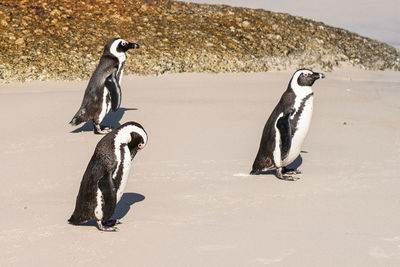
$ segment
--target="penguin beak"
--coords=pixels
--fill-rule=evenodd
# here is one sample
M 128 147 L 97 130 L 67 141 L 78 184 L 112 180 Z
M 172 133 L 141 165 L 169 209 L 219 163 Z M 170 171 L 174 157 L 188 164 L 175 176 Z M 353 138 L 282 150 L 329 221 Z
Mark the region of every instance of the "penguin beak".
M 139 44 L 133 43 L 129 43 L 128 45 L 128 49 L 137 49 L 141 46 Z
M 322 73 L 319 73 L 315 72 L 312 74 L 312 76 L 315 80 L 320 79 L 326 78 L 324 77 L 326 76 Z
M 325 78 L 325 74 L 316 72 L 314 72 L 313 77 L 314 75 L 315 79 L 324 79 Z

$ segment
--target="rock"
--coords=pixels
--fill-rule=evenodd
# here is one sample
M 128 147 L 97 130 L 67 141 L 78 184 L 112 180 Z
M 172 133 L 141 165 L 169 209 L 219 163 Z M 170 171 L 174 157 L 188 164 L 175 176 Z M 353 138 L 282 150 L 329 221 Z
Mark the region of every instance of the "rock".
M 34 33 L 38 35 L 43 34 L 43 30 L 41 29 L 36 29 L 35 28 Z
M 24 38 L 21 37 L 21 38 L 16 39 L 15 44 L 19 46 L 24 46 L 25 44 Z
M 150 75 L 171 72 L 248 72 L 293 69 L 301 66 L 331 70 L 344 62 L 369 70 L 400 70 L 400 51 L 386 44 L 340 29 L 300 17 L 266 11 L 220 5 L 204 5 L 174 1 L 154 1 L 132 0 L 117 11 L 116 1 L 107 0 L 91 1 L 90 4 L 82 0 L 72 5 L 70 0 L 36 0 L 34 5 L 28 0 L 21 1 L 7 0 L 13 3 L 11 10 L 19 10 L 11 13 L 0 6 L 0 33 L 3 37 L 0 43 L 0 82 L 56 79 L 66 79 L 77 80 L 88 79 L 97 64 L 104 45 L 110 39 L 118 36 L 141 44 L 141 49 L 129 51 L 125 69 L 127 74 Z M 35 49 L 18 49 L 28 44 L 35 44 Z
M 246 21 L 243 21 L 241 25 L 242 25 L 243 28 L 249 28 L 250 26 L 250 22 Z
M 147 4 L 143 4 L 143 6 L 142 4 L 139 10 L 141 12 L 146 12 L 148 9 L 149 8 Z

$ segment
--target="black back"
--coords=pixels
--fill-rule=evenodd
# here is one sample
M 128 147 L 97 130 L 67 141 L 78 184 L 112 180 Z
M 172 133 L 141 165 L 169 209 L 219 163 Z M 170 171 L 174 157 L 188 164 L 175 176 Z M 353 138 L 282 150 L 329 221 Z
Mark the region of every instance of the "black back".
M 270 169 L 274 168 L 273 156 L 273 152 L 275 148 L 275 137 L 276 133 L 275 128 L 275 124 L 280 114 L 283 113 L 282 121 L 280 124 L 281 130 L 289 130 L 288 127 L 283 126 L 284 119 L 289 120 L 292 112 L 295 101 L 295 94 L 290 85 L 292 80 L 290 80 L 287 90 L 283 94 L 280 99 L 278 103 L 271 114 L 266 123 L 263 131 L 258 152 L 252 167 L 251 173 L 255 173 L 259 172 L 263 170 Z M 290 145 L 287 144 L 292 135 L 294 130 L 293 127 L 295 125 L 291 125 L 289 133 L 291 135 L 287 136 L 281 134 L 281 139 L 286 142 L 284 148 L 287 154 L 290 149 Z
M 117 58 L 108 54 L 101 56 L 99 64 L 93 73 L 90 79 L 83 98 L 82 103 L 80 108 L 71 121 L 71 124 L 76 125 L 89 120 L 94 120 L 96 116 L 100 113 L 100 109 L 102 105 L 102 94 L 107 78 L 117 71 L 119 63 Z

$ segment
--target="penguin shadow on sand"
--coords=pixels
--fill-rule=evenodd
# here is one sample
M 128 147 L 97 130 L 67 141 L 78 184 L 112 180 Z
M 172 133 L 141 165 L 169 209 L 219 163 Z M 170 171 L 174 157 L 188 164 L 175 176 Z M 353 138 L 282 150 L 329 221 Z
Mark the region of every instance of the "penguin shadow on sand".
M 118 202 L 113 215 L 111 218 L 120 220 L 125 217 L 131 208 L 132 205 L 145 199 L 145 196 L 142 195 L 137 193 L 124 193 L 121 198 L 119 202 Z M 85 223 L 79 224 L 79 226 L 96 226 L 96 224 L 95 220 L 92 220 Z
M 102 127 L 110 127 L 113 129 L 118 127 L 121 125 L 120 122 L 125 113 L 124 112 L 137 110 L 137 108 L 120 108 L 115 112 L 109 112 L 105 117 L 101 123 Z M 88 132 L 93 131 L 93 123 L 92 121 L 88 121 L 80 127 L 70 132 L 73 133 Z
M 296 159 L 296 160 L 287 166 L 286 167 L 287 169 L 292 170 L 296 170 L 302 165 L 303 159 L 301 155 L 303 153 L 309 153 L 306 151 L 301 151 L 301 153 Z M 267 170 L 269 171 L 264 171 L 256 173 L 256 175 L 275 175 L 276 171 L 277 170 Z M 293 180 L 284 180 L 287 181 L 295 181 Z

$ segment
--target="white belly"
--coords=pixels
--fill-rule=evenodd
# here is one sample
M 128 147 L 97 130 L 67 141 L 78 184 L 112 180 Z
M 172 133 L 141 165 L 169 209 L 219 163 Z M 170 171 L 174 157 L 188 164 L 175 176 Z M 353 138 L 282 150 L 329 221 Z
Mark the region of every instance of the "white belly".
M 99 117 L 99 121 L 101 122 L 104 118 L 106 114 L 110 111 L 111 107 L 111 102 L 107 103 L 107 101 L 106 101 L 109 94 L 109 92 L 107 88 L 105 86 L 103 90 L 103 95 L 101 111 Z
M 130 171 L 131 165 L 131 160 L 130 151 L 128 147 L 129 146 L 124 146 L 123 151 L 124 155 L 124 159 L 123 162 L 120 162 L 114 176 L 116 176 L 117 173 L 119 168 L 122 167 L 123 167 L 123 171 L 120 185 L 117 191 L 117 203 L 121 198 L 122 196 L 126 186 Z
M 305 105 L 302 113 L 299 118 L 297 125 L 297 129 L 293 137 L 292 138 L 291 147 L 288 155 L 286 159 L 284 159 L 282 166 L 286 166 L 295 161 L 299 154 L 300 154 L 302 146 L 309 129 L 311 121 L 313 108 L 313 97 L 310 97 L 305 103 Z M 293 114 L 294 117 L 297 114 Z
M 102 204 L 103 206 L 103 196 L 101 190 L 98 188 L 97 190 L 96 199 L 95 216 L 97 220 L 101 220 L 103 217 Z

